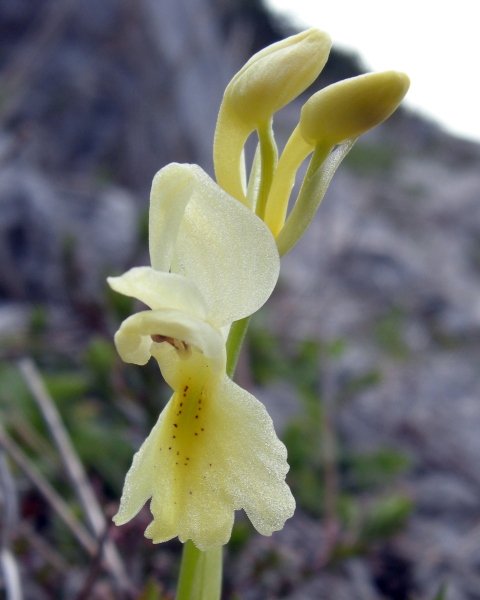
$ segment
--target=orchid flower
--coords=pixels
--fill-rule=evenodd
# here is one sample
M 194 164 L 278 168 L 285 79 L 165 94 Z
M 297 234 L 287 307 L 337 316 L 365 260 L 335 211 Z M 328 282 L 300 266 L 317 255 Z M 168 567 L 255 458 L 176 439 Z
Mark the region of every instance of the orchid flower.
M 225 544 L 230 538 L 235 510 L 243 508 L 258 531 L 266 536 L 281 528 L 296 505 L 284 478 L 288 470 L 285 447 L 276 436 L 271 419 L 261 403 L 226 375 L 226 337 L 232 322 L 244 318 L 260 308 L 272 292 L 279 274 L 279 257 L 274 238 L 264 223 L 247 208 L 227 194 L 196 165 L 169 164 L 155 176 L 152 187 L 149 221 L 151 267 L 136 267 L 119 277 L 108 278 L 108 282 L 115 291 L 138 299 L 151 308 L 128 317 L 115 335 L 116 348 L 124 361 L 142 365 L 152 356 L 158 361 L 163 376 L 174 392 L 150 434 L 134 458 L 126 479 L 119 511 L 113 520 L 119 525 L 131 520 L 149 499 L 153 520 L 144 534 L 157 544 L 177 536 L 183 542 L 190 538 L 203 551 Z

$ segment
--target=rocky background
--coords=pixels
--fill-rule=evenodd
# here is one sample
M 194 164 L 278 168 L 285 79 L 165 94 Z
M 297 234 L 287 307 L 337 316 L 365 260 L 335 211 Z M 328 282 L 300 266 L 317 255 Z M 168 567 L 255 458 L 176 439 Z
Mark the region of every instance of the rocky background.
M 402 110 L 359 141 L 336 174 L 314 222 L 301 242 L 284 258 L 280 283 L 268 307 L 255 320 L 237 376 L 266 404 L 289 449 L 292 465 L 291 482 L 300 504 L 295 516 L 273 538 L 260 538 L 240 517 L 226 561 L 224 599 L 433 599 L 444 583 L 448 600 L 480 599 L 480 374 L 480 146 L 448 136 L 435 125 Z M 110 351 L 113 331 L 126 308 L 106 294 L 104 276 L 147 262 L 145 224 L 150 182 L 155 172 L 168 162 L 196 162 L 212 174 L 212 137 L 223 88 L 250 54 L 292 32 L 286 24 L 274 19 L 255 0 L 44 0 L 2 0 L 0 12 L 0 418 L 22 447 L 21 422 L 28 439 L 49 437 L 24 406 L 28 406 L 17 365 L 22 356 L 34 356 L 72 433 L 72 437 L 107 514 L 118 498 L 125 466 L 160 408 L 151 382 L 158 374 L 124 370 Z M 21 519 L 8 544 L 21 570 L 25 598 L 169 598 L 173 592 L 180 546 L 176 541 L 154 549 L 141 537 L 149 512 L 136 524 L 110 532 L 137 592 L 111 587 L 109 575 L 77 549 L 22 470 L 10 464 Z M 362 72 L 359 59 L 334 52 L 316 87 Z M 43 457 L 41 442 L 29 451 L 32 462 L 66 495 L 58 470 Z M 302 100 L 280 112 L 275 127 L 281 142 L 295 126 Z M 97 429 L 102 451 L 87 453 Z M 4 482 L 0 505 L 8 504 Z M 143 588 L 149 577 L 162 583 Z M 119 450 L 120 437 L 130 444 Z M 88 422 L 88 431 L 74 428 Z

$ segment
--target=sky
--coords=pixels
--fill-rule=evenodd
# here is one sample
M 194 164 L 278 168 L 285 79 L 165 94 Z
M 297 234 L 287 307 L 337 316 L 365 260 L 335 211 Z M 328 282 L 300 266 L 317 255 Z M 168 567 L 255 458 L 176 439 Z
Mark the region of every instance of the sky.
M 477 82 L 479 72 L 480 44 L 478 30 L 480 19 L 480 0 L 457 0 L 442 4 L 428 0 L 382 0 L 332 0 L 325 2 L 318 0 L 266 0 L 266 4 L 281 14 L 288 15 L 294 23 L 303 28 L 316 27 L 329 33 L 336 46 L 358 51 L 367 70 L 376 71 L 395 69 L 407 73 L 411 80 L 411 86 L 405 101 L 407 105 L 440 124 L 446 130 L 461 137 L 480 142 L 480 86 Z

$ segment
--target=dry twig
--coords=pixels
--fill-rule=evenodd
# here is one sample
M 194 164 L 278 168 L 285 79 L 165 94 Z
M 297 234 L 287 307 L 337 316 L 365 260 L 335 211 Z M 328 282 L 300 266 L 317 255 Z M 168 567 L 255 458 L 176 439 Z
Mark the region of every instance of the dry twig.
M 15 532 L 18 521 L 18 509 L 17 498 L 13 480 L 11 476 L 8 464 L 3 451 L 0 450 L 0 506 L 3 517 L 1 522 L 0 541 L 0 564 L 5 584 L 6 594 L 7 600 L 22 600 L 23 597 L 19 569 L 17 563 L 13 554 L 10 549 L 10 543 Z
M 28 521 L 22 519 L 19 523 L 18 530 L 19 536 L 25 540 L 29 546 L 39 554 L 45 562 L 53 567 L 60 574 L 65 575 L 71 567 L 61 554 L 55 549 L 36 532 Z
M 94 556 L 97 548 L 97 544 L 95 540 L 82 524 L 76 520 L 65 502 L 35 467 L 16 444 L 0 426 L 0 447 L 2 447 L 25 474 L 31 482 L 39 491 L 76 538 L 83 548 L 87 551 L 90 556 Z
M 40 409 L 57 448 L 76 495 L 88 519 L 97 539 L 101 540 L 108 527 L 103 512 L 86 475 L 83 465 L 78 457 L 55 405 L 46 388 L 40 374 L 33 361 L 29 358 L 23 358 L 19 363 L 19 368 L 31 392 L 33 397 Z M 116 547 L 112 540 L 106 539 L 104 546 L 105 561 L 108 563 L 110 571 L 115 578 L 121 589 L 132 592 L 132 586 L 128 579 L 123 563 Z

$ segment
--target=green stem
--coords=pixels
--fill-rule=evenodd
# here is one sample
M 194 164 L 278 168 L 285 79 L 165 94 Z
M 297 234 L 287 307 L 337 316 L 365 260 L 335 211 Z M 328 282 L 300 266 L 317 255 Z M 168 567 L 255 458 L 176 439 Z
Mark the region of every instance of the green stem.
M 187 540 L 183 548 L 182 559 L 177 589 L 176 600 L 219 600 L 221 595 L 222 569 L 222 546 L 203 552 L 197 549 L 191 540 Z M 249 324 L 250 316 L 232 323 L 226 346 L 227 350 L 227 376 L 233 377 L 243 341 Z
M 242 346 L 250 320 L 250 316 L 232 323 L 226 345 L 227 353 L 227 362 L 226 371 L 228 376 L 232 379 L 234 374 Z
M 177 589 L 176 600 L 219 600 L 221 593 L 222 567 L 222 546 L 205 552 L 203 552 L 197 549 L 190 539 L 184 545 L 178 585 Z
M 271 118 L 269 121 L 260 125 L 257 130 L 260 145 L 261 165 L 261 178 L 256 207 L 256 213 L 263 221 L 265 216 L 265 210 L 277 162 L 278 153 L 273 134 Z

